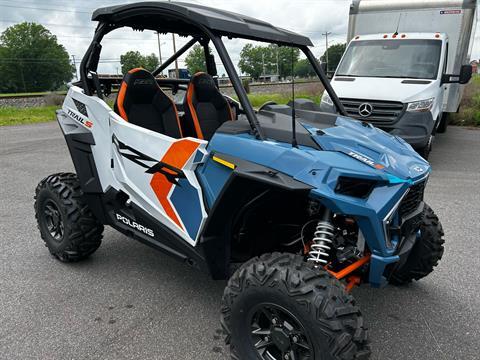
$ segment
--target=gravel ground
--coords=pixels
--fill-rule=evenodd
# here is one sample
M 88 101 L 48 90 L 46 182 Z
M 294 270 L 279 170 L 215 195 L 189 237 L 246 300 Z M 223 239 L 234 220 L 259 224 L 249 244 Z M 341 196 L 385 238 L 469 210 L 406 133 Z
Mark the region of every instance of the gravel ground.
M 73 170 L 64 141 L 56 123 L 0 128 L 0 199 L 0 359 L 7 359 L 228 359 L 227 352 L 219 335 L 219 305 L 224 283 L 215 281 L 110 229 L 106 229 L 104 242 L 100 249 L 87 261 L 71 265 L 59 263 L 50 257 L 39 236 L 33 215 L 33 193 L 37 182 L 50 173 Z M 370 330 L 374 359 L 471 360 L 478 359 L 480 352 L 480 247 L 478 243 L 480 204 L 480 131 L 451 127 L 446 134 L 438 136 L 431 159 L 434 170 L 429 183 L 426 199 L 439 215 L 445 228 L 447 242 L 444 259 L 433 274 L 424 280 L 402 288 L 390 287 L 379 290 L 366 287 L 355 289 L 353 293 L 364 312 Z

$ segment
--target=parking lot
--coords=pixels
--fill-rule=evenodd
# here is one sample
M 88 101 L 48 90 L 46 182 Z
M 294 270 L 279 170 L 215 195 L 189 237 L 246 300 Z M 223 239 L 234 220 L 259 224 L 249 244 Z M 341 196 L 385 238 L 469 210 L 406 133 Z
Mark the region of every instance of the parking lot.
M 102 246 L 89 260 L 76 264 L 62 264 L 51 257 L 41 241 L 35 222 L 33 208 L 33 194 L 37 182 L 50 173 L 74 170 L 64 141 L 56 123 L 0 128 L 1 199 L 0 248 L 0 359 L 202 359 L 228 359 L 228 354 L 219 331 L 219 304 L 225 283 L 213 281 L 180 263 L 110 229 L 106 229 Z M 425 199 L 438 214 L 443 223 L 447 241 L 444 259 L 433 274 L 420 282 L 401 288 L 391 286 L 380 290 L 367 287 L 355 289 L 353 293 L 364 312 L 370 331 L 374 359 L 478 359 L 480 354 L 480 131 L 451 127 L 447 133 L 437 137 L 431 159 L 433 171 Z

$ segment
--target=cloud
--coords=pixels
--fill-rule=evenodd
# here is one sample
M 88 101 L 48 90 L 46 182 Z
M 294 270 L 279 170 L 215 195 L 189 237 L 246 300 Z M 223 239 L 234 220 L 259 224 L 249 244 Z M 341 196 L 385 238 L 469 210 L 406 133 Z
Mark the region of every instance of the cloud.
M 325 49 L 325 37 L 321 34 L 327 30 L 332 33 L 329 37 L 330 44 L 346 42 L 346 38 L 350 0 L 257 0 L 253 1 L 237 0 L 189 0 L 192 2 L 240 13 L 273 23 L 278 26 L 307 35 L 311 38 L 315 46 L 312 50 L 316 56 L 322 55 Z M 63 44 L 69 53 L 79 61 L 85 52 L 91 40 L 96 25 L 90 19 L 94 8 L 121 3 L 136 2 L 132 0 L 105 0 L 101 1 L 79 0 L 71 0 L 67 2 L 60 0 L 27 0 L 20 2 L 13 0 L 0 0 L 0 31 L 15 23 L 23 21 L 33 21 L 43 24 L 54 34 L 58 37 L 59 42 Z M 99 68 L 100 72 L 116 73 L 120 66 L 119 59 L 121 54 L 129 50 L 137 50 L 144 54 L 151 53 L 158 54 L 157 36 L 151 30 L 140 33 L 125 29 L 121 29 L 110 33 L 103 45 L 102 57 L 104 61 Z M 161 35 L 162 57 L 166 60 L 173 52 L 171 35 Z M 239 55 L 243 42 L 229 42 L 228 46 L 234 63 L 238 62 Z M 472 54 L 472 58 L 480 58 L 480 27 L 478 25 Z M 184 44 L 187 40 L 177 38 L 178 47 Z M 219 67 L 219 73 L 223 73 L 223 67 Z

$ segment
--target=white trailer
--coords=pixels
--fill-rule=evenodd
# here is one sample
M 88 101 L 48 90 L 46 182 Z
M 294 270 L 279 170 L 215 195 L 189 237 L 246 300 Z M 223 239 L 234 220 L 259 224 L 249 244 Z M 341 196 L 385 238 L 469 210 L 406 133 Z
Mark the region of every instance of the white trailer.
M 464 88 L 462 84 L 469 80 L 469 65 L 476 24 L 477 0 L 353 0 L 350 9 L 348 36 L 349 44 L 332 81 L 333 86 L 350 116 L 370 122 L 393 134 L 401 136 L 422 153 L 428 155 L 435 132 L 444 132 L 447 124 L 444 114 L 458 111 Z M 324 111 L 329 109 L 329 100 L 326 95 L 321 105 Z

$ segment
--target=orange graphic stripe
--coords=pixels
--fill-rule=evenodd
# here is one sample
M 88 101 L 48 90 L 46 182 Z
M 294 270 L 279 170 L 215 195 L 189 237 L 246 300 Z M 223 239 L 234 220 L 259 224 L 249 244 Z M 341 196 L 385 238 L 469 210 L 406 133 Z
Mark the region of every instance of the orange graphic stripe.
M 171 190 L 175 184 L 171 183 L 164 174 L 157 173 L 153 176 L 150 184 L 164 210 L 169 218 L 183 230 L 185 230 L 177 216 L 172 203 L 168 197 Z M 183 169 L 183 168 L 188 160 L 196 150 L 200 144 L 191 140 L 183 139 L 174 143 L 173 143 L 164 156 L 161 161 L 178 169 Z

